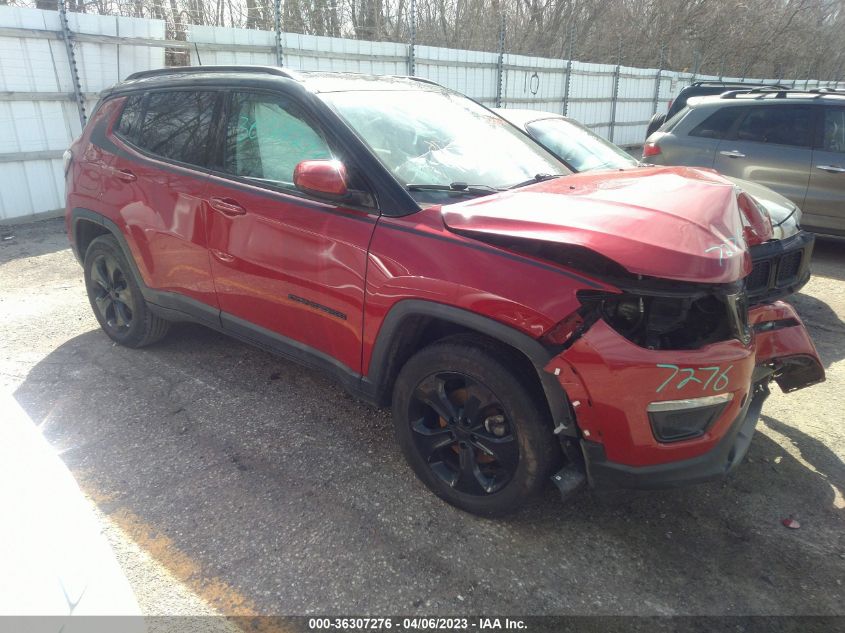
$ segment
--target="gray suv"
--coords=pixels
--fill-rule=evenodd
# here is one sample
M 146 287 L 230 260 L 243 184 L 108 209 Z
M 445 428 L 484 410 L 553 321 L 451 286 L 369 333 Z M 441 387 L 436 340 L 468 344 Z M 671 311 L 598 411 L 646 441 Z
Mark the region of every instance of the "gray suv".
M 803 210 L 802 227 L 815 232 L 845 236 L 845 91 L 824 89 L 805 91 L 769 89 L 728 92 L 716 97 L 694 98 L 679 112 L 648 138 L 643 150 L 643 161 L 656 164 L 711 167 L 726 175 L 760 183 L 787 197 Z

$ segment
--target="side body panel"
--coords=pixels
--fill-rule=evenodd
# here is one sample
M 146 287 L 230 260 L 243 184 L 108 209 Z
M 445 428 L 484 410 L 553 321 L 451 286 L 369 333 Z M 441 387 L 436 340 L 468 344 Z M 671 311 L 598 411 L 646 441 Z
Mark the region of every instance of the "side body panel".
M 802 207 L 808 186 L 812 149 L 805 148 L 747 141 L 726 139 L 720 141 L 713 166 L 718 171 L 728 176 L 754 181 L 770 188 Z
M 102 104 L 88 124 L 79 139 L 74 142 L 70 149 L 73 154 L 72 164 L 66 177 L 67 211 L 79 207 L 99 211 L 103 210 L 102 194 L 105 184 L 111 175 L 111 163 L 114 155 L 91 140 L 92 130 L 106 125 L 113 119 L 120 107 L 120 102 L 112 100 Z M 68 226 L 68 234 L 73 239 L 72 227 Z
M 234 182 L 212 175 L 207 198 L 223 198 L 243 209 L 243 214 L 231 216 L 207 206 L 210 253 L 215 284 L 225 327 L 238 326 L 224 317 L 231 316 L 294 340 L 333 357 L 354 372 L 360 373 L 362 327 L 367 250 L 376 220 L 367 213 Z
M 367 299 L 364 328 L 363 373 L 368 374 L 371 354 L 383 320 L 391 309 L 404 299 L 419 299 L 457 307 L 504 324 L 535 339 L 579 307 L 575 292 L 580 289 L 607 290 L 611 288 L 579 273 L 454 234 L 445 228 L 439 208 L 433 207 L 407 217 L 380 219 L 371 243 L 367 279 Z
M 113 119 L 106 124 L 100 124 L 92 133 L 93 141 L 112 150 L 111 174 L 104 182 L 102 200 L 108 217 L 118 225 L 125 236 L 146 285 L 153 289 L 177 293 L 211 306 L 217 306 L 208 255 L 203 202 L 208 178 L 202 171 L 156 159 L 142 153 L 113 133 Z

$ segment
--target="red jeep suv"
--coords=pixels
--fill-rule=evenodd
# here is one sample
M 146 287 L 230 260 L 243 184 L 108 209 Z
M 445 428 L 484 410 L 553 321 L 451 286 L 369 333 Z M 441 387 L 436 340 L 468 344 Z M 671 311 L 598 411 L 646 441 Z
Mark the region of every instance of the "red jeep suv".
M 685 168 L 574 174 L 529 137 L 474 101 L 423 79 L 301 72 L 265 67 L 192 67 L 136 73 L 104 94 L 83 133 L 66 154 L 68 235 L 81 263 L 92 310 L 108 337 L 125 346 L 142 347 L 163 338 L 171 321 L 192 320 L 327 372 L 357 396 L 393 410 L 397 440 L 416 475 L 439 497 L 470 512 L 495 516 L 515 509 L 551 479 L 566 493 L 579 485 L 649 488 L 691 483 L 725 474 L 743 460 L 772 380 L 786 392 L 824 380 L 824 371 L 809 335 L 792 307 L 780 302 L 749 306 L 743 282 L 752 267 L 748 247 L 770 238 L 772 227 L 750 199 L 714 172 Z

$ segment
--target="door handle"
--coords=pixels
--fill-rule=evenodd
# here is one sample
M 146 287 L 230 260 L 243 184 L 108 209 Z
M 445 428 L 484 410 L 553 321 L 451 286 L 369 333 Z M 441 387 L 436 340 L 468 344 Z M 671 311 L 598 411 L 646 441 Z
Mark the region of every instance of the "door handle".
M 719 152 L 721 155 L 726 156 L 732 158 L 743 158 L 747 156 L 743 153 L 742 153 L 737 150 L 724 150 Z
M 247 212 L 238 202 L 230 198 L 211 197 L 208 202 L 210 207 L 228 216 L 236 216 L 243 215 Z
M 112 171 L 116 178 L 124 182 L 128 183 L 133 182 L 137 180 L 137 176 L 131 171 L 127 169 L 121 169 L 113 168 Z
M 235 257 L 229 254 L 224 252 L 217 249 L 212 248 L 210 251 L 212 255 L 222 262 L 227 263 L 231 263 L 235 261 Z
M 816 168 L 830 173 L 845 173 L 845 167 L 843 167 L 832 165 L 817 165 Z

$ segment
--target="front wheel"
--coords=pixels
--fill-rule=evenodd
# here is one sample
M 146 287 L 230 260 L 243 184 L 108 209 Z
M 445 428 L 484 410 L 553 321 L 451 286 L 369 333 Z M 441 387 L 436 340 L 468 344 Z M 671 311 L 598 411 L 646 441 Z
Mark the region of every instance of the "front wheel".
M 398 376 L 393 399 L 393 414 L 396 436 L 406 458 L 420 480 L 437 495 L 449 503 L 469 512 L 489 516 L 503 515 L 515 511 L 542 488 L 560 452 L 544 407 L 539 405 L 533 389 L 511 368 L 516 364 L 507 355 L 480 345 L 444 342 L 425 348 L 408 361 Z

